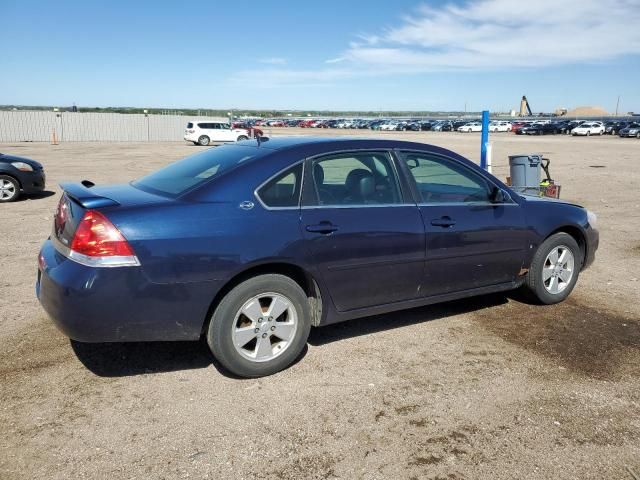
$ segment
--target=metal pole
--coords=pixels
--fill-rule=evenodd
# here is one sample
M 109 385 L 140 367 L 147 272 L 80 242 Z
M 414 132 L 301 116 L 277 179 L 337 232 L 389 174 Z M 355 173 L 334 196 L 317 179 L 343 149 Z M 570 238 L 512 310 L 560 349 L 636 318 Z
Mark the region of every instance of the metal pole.
M 481 154 L 480 165 L 483 169 L 487 170 L 487 147 L 489 132 L 489 111 L 485 109 L 482 113 L 482 122 L 481 145 Z

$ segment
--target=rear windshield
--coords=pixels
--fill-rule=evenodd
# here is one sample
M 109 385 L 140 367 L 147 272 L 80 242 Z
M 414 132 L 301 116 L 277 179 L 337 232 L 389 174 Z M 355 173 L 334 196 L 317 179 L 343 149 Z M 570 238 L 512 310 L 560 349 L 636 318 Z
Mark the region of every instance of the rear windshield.
M 265 155 L 268 151 L 253 147 L 245 146 L 226 145 L 213 148 L 186 158 L 171 164 L 132 183 L 136 187 L 156 193 L 176 197 L 195 187 L 204 183 L 241 164 Z

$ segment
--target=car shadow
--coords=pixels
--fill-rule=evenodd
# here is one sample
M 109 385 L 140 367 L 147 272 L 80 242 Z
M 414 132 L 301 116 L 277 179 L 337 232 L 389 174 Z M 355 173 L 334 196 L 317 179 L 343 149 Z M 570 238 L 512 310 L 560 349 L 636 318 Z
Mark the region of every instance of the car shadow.
M 81 363 L 94 374 L 101 377 L 120 377 L 207 368 L 212 366 L 221 374 L 227 377 L 236 379 L 240 378 L 226 370 L 212 355 L 204 339 L 197 341 L 106 343 L 84 343 L 71 340 L 71 347 Z M 312 329 L 308 342 L 308 345 L 319 346 L 346 339 L 462 314 L 507 303 L 510 299 L 504 294 L 492 294 L 477 297 L 368 317 Z M 307 345 L 293 364 L 303 359 L 309 349 Z
M 103 377 L 117 377 L 205 368 L 216 363 L 205 342 L 201 341 L 155 342 L 99 343 L 84 343 L 71 340 L 71 346 L 77 357 L 84 366 L 96 375 Z
M 323 327 L 312 329 L 308 342 L 313 346 L 320 346 L 341 340 L 422 323 L 471 312 L 507 303 L 510 299 L 506 294 L 502 293 L 474 297 L 394 312 L 386 314 L 360 318 Z
M 22 194 L 14 201 L 18 202 L 32 200 L 37 200 L 50 197 L 51 196 L 55 195 L 55 192 L 46 190 L 41 192 L 32 194 Z
M 204 340 L 194 341 L 159 342 L 94 343 L 84 343 L 70 340 L 71 346 L 79 361 L 89 370 L 96 375 L 102 377 L 121 377 L 200 369 L 212 366 L 221 374 L 229 378 L 244 380 L 245 378 L 239 377 L 225 369 L 213 356 Z M 306 344 L 303 350 L 292 365 L 298 363 L 307 353 L 308 348 Z

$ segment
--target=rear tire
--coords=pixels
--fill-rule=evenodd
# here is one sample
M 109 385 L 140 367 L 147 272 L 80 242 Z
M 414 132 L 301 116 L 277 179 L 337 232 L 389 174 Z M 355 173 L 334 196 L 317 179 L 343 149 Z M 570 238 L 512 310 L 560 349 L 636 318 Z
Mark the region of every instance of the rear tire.
M 198 140 L 198 144 L 202 146 L 208 146 L 210 142 L 210 138 L 208 136 L 204 135 L 201 135 Z
M 577 281 L 582 265 L 582 253 L 579 246 L 573 237 L 566 233 L 560 232 L 549 237 L 540 245 L 533 258 L 529 271 L 526 276 L 524 287 L 528 294 L 540 303 L 549 305 L 561 302 L 567 298 L 572 291 Z
M 241 141 L 248 140 L 249 138 L 249 137 L 242 135 L 237 138 L 237 141 Z
M 6 175 L 0 175 L 0 203 L 6 203 L 11 202 L 17 200 L 20 196 L 20 186 L 18 181 L 14 178 L 10 176 Z
M 214 356 L 227 370 L 241 377 L 254 378 L 273 374 L 286 368 L 296 360 L 304 348 L 310 331 L 310 309 L 307 296 L 300 286 L 289 277 L 276 274 L 267 274 L 248 279 L 235 287 L 223 298 L 213 313 L 206 336 L 208 344 Z

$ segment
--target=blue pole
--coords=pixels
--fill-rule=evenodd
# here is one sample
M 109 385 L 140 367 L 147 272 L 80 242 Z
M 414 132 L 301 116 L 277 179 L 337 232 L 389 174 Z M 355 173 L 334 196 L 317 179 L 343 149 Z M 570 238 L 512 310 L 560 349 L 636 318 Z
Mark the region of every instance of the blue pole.
M 482 122 L 481 145 L 481 156 L 480 165 L 483 169 L 487 170 L 487 147 L 489 132 L 489 111 L 485 109 L 482 113 Z

